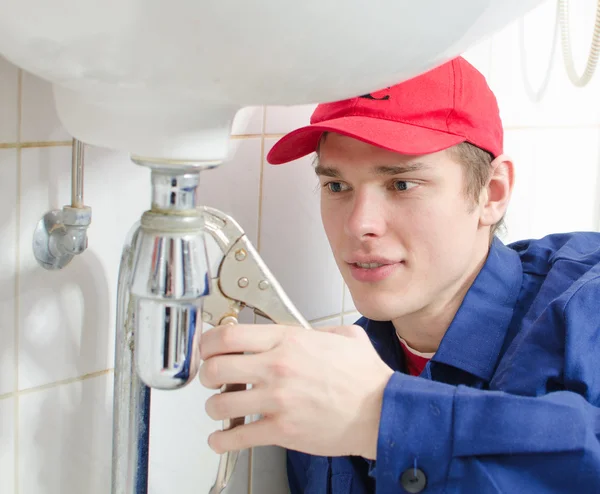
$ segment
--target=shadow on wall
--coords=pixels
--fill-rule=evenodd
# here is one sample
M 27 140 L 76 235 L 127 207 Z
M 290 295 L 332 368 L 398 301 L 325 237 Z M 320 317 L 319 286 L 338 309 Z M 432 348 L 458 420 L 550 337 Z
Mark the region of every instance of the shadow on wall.
M 86 381 L 67 384 L 23 396 L 20 438 L 21 462 L 21 483 L 25 494 L 74 494 L 78 493 L 103 494 L 110 491 L 110 452 L 105 448 L 112 443 L 105 437 L 112 434 L 112 372 Z M 37 305 L 46 306 L 51 303 L 56 314 L 72 314 L 72 303 L 76 297 L 82 300 L 82 320 L 68 320 L 65 354 L 78 356 L 74 361 L 76 375 L 84 374 L 82 364 L 89 355 L 103 352 L 102 358 L 107 358 L 106 327 L 114 323 L 108 321 L 109 293 L 108 285 L 101 262 L 93 252 L 87 252 L 61 271 L 51 273 L 50 277 L 39 277 L 35 271 L 21 274 L 22 279 L 29 276 L 42 281 L 24 295 L 33 304 L 29 311 L 35 315 Z M 36 337 L 21 341 L 21 358 L 27 359 L 27 366 L 37 366 L 42 373 L 51 374 L 56 362 L 56 356 L 48 352 L 44 336 L 30 330 L 28 334 Z M 39 468 L 37 472 L 27 470 L 29 462 L 34 457 Z M 40 401 L 39 405 L 27 406 L 27 400 Z
M 69 377 L 80 377 L 91 371 L 89 362 L 102 362 L 108 359 L 109 346 L 114 334 L 110 308 L 113 303 L 105 266 L 94 250 L 88 249 L 61 270 L 48 272 L 32 261 L 31 241 L 35 224 L 21 224 L 20 308 L 19 349 L 20 388 L 33 387 Z M 110 451 L 112 432 L 112 372 L 95 378 L 54 386 L 20 396 L 19 445 L 20 484 L 23 494 L 105 494 L 110 491 Z M 38 182 L 31 183 L 29 170 L 22 168 L 23 178 L 27 177 L 27 188 L 48 195 L 46 203 L 58 208 L 68 200 L 59 185 L 70 173 L 68 165 L 57 175 L 50 163 L 39 162 Z M 21 209 L 28 208 L 27 194 L 23 194 Z

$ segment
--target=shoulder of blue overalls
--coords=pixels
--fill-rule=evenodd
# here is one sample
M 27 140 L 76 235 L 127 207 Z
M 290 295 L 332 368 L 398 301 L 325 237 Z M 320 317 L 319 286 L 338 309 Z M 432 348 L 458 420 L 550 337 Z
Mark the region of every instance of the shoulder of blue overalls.
M 567 269 L 577 269 L 577 263 L 583 272 L 600 262 L 600 232 L 571 232 L 551 234 L 538 239 L 530 239 L 522 240 L 508 244 L 507 247 L 518 253 L 522 262 L 524 274 L 536 274 L 544 276 L 559 263 L 568 263 Z
M 521 320 L 519 333 L 506 353 L 497 371 L 492 387 L 497 386 L 504 391 L 527 394 L 534 391 L 538 394 L 560 389 L 578 392 L 590 403 L 600 403 L 600 381 L 596 378 L 600 373 L 598 334 L 600 330 L 600 312 L 597 307 L 600 299 L 600 232 L 576 232 L 563 234 L 554 234 L 535 240 L 524 240 L 507 246 L 518 252 L 522 260 L 524 278 L 538 279 L 542 282 L 535 294 L 535 299 Z M 527 282 L 522 289 L 527 290 Z

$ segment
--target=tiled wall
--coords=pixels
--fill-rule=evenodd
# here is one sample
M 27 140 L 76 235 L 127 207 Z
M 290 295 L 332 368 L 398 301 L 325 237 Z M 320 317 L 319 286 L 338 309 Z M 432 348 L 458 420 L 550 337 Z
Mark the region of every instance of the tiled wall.
M 124 154 L 91 147 L 86 148 L 85 202 L 94 209 L 88 250 L 60 272 L 46 272 L 36 264 L 30 245 L 35 225 L 46 211 L 66 204 L 70 196 L 70 136 L 64 131 L 54 112 L 49 85 L 0 59 L 0 304 L 0 490 L 2 494 L 105 494 L 109 492 L 116 280 L 121 248 L 127 231 L 149 204 L 148 171 L 132 164 Z M 577 89 L 567 81 L 558 50 L 546 95 L 538 104 L 527 97 L 520 62 L 518 21 L 472 49 L 465 55 L 485 74 L 498 97 L 506 129 L 506 151 L 517 160 L 517 185 L 508 217 L 508 240 L 574 229 L 597 229 L 600 225 L 599 189 L 600 75 L 585 89 Z M 356 318 L 353 303 L 337 271 L 320 224 L 315 182 L 308 158 L 290 166 L 272 167 L 264 163 L 264 156 L 278 136 L 308 121 L 312 105 L 290 108 L 246 108 L 235 123 L 231 162 L 202 175 L 204 202 L 237 218 L 302 313 L 316 324 L 352 323 Z M 218 460 L 206 445 L 206 436 L 219 425 L 204 416 L 204 402 L 209 393 L 196 382 L 181 391 L 153 393 L 150 490 L 152 494 L 208 492 Z M 244 453 L 229 494 L 280 494 L 285 492 L 282 457 L 271 449 Z M 550 1 L 526 17 L 524 43 L 531 86 L 540 85 L 547 62 L 553 33 L 554 2 Z M 595 2 L 588 0 L 574 4 L 570 20 L 578 31 L 573 43 L 580 66 L 589 43 Z

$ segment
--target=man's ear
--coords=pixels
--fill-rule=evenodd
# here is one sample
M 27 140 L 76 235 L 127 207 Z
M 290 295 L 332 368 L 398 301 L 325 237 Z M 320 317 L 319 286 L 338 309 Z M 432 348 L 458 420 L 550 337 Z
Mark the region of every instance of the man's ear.
M 491 165 L 492 170 L 490 178 L 485 188 L 482 192 L 482 196 L 480 222 L 481 226 L 491 226 L 499 222 L 505 214 L 512 194 L 514 183 L 514 166 L 511 158 L 503 154 L 494 159 Z

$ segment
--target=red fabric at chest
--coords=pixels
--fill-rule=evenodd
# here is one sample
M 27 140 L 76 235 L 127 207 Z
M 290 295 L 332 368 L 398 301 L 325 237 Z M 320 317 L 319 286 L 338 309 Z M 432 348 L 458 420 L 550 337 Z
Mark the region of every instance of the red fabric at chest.
M 409 350 L 406 346 L 403 341 L 400 341 L 403 352 L 406 364 L 407 371 L 410 375 L 415 376 L 419 376 L 422 372 L 426 365 L 429 359 L 415 354 Z

